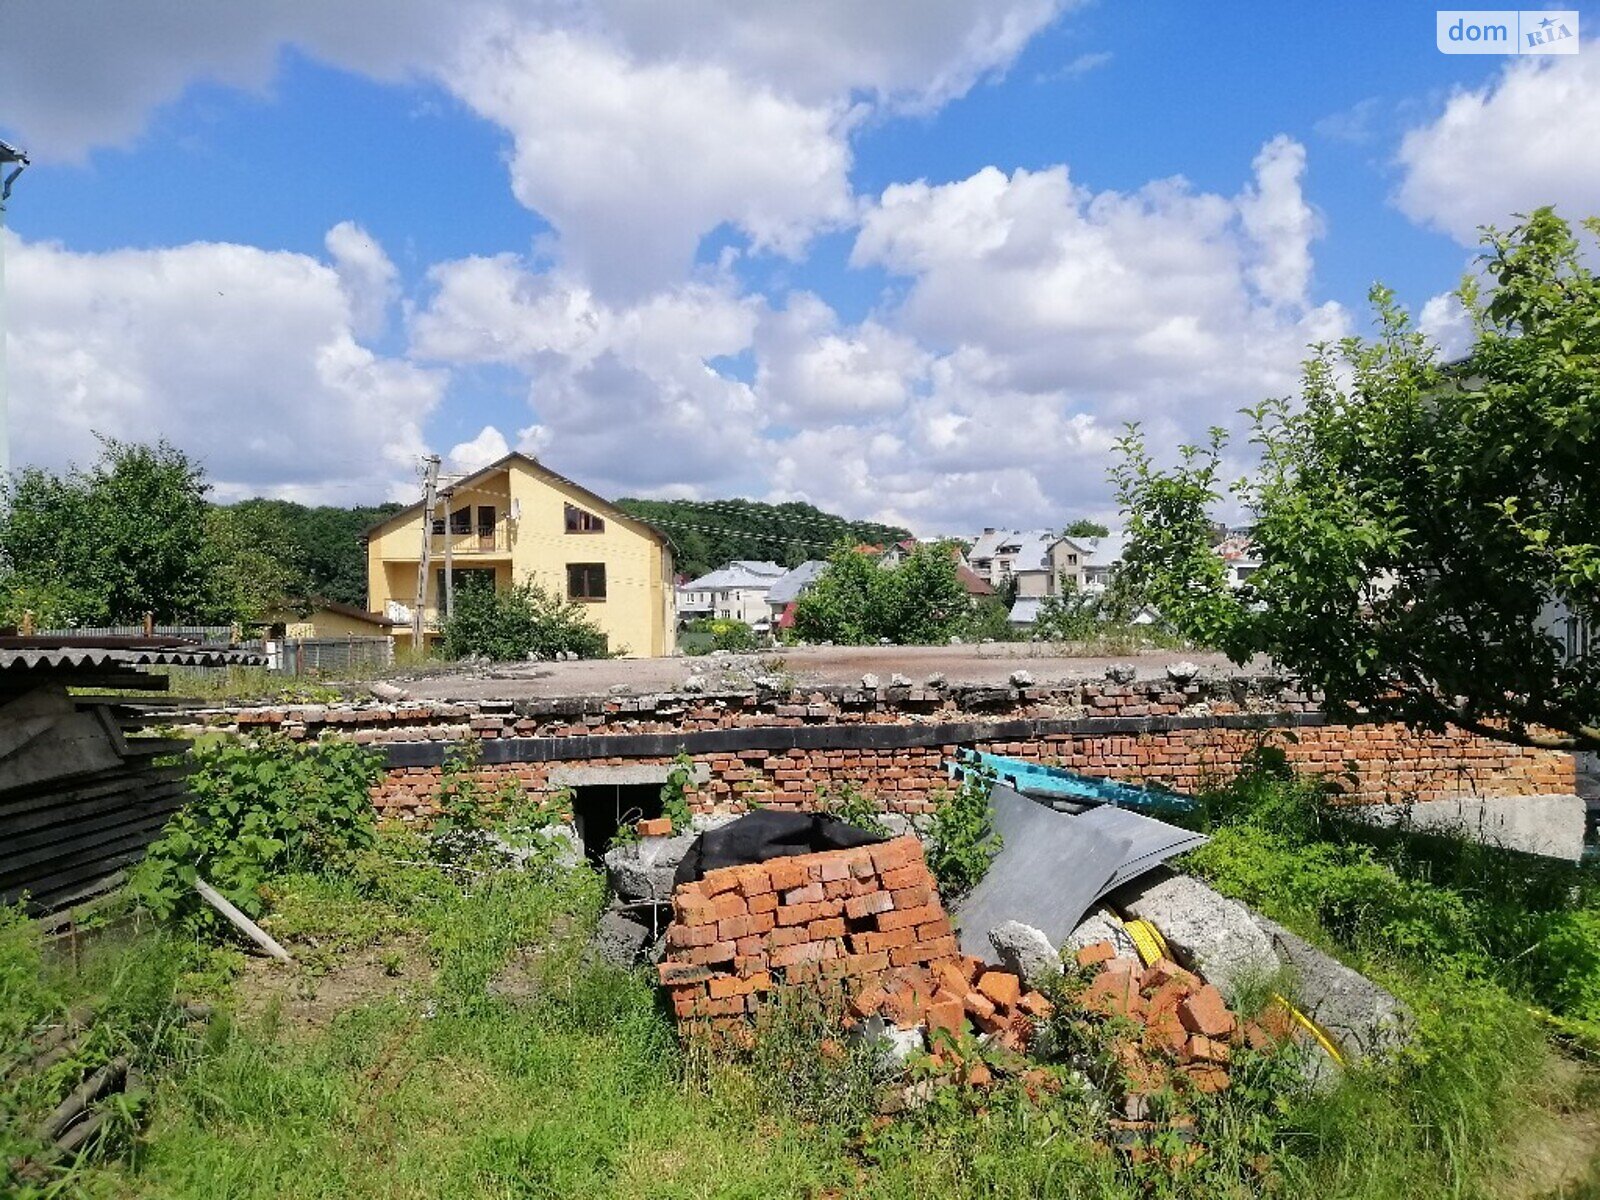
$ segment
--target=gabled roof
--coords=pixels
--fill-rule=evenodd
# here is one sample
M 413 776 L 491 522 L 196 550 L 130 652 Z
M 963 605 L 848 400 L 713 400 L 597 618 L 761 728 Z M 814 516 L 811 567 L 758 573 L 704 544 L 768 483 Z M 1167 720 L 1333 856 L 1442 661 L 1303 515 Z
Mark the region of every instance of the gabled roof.
M 1127 540 L 1125 531 L 1115 530 L 1102 537 L 1084 540 L 1083 545 L 1086 555 L 1083 565 L 1099 567 L 1115 565 L 1122 560 Z
M 990 596 L 995 594 L 995 589 L 984 579 L 963 563 L 958 562 L 956 573 L 958 579 L 968 594 L 972 596 Z
M 1043 529 L 1025 531 L 1010 529 L 987 529 L 976 539 L 967 555 L 968 559 L 991 559 L 1001 553 L 1014 553 L 1018 571 L 1050 570 L 1049 555 L 1051 547 L 1064 538 L 1053 530 Z M 1007 550 L 1008 547 L 1016 547 L 1014 551 Z
M 549 480 L 562 484 L 578 493 L 588 505 L 602 511 L 606 517 L 655 539 L 663 545 L 672 545 L 670 537 L 651 523 L 626 512 L 591 490 L 547 467 L 531 456 L 515 450 L 481 469 L 451 484 L 451 489 L 467 489 L 492 474 L 506 469 L 516 463 Z M 363 531 L 363 536 L 369 536 L 383 528 L 411 518 L 422 510 L 423 504 L 419 501 L 373 524 Z
M 824 560 L 809 560 L 789 571 L 774 582 L 767 595 L 767 600 L 770 605 L 787 604 L 797 600 L 806 588 L 820 578 L 828 563 Z
M 709 573 L 679 586 L 680 591 L 770 588 L 785 572 L 784 568 L 774 563 L 745 560 L 736 560 Z

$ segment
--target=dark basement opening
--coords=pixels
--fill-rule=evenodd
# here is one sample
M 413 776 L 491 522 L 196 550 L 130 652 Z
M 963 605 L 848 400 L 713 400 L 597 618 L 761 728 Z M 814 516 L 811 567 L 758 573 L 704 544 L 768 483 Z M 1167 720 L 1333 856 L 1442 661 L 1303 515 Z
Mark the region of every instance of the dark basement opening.
M 661 784 L 598 784 L 576 786 L 573 802 L 575 826 L 588 860 L 597 866 L 623 824 L 660 816 L 662 812 Z

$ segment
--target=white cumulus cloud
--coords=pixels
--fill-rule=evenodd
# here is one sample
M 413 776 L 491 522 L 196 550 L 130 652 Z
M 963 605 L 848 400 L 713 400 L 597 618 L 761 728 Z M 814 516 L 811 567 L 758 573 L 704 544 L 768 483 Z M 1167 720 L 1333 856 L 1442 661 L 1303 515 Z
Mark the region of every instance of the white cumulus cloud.
M 1436 119 L 1405 134 L 1397 157 L 1403 173 L 1396 195 L 1397 205 L 1412 219 L 1447 233 L 1462 245 L 1476 245 L 1479 225 L 1509 226 L 1514 214 L 1552 203 L 1570 220 L 1600 214 L 1600 167 L 1595 148 L 1600 145 L 1600 43 L 1590 42 L 1577 55 L 1515 58 L 1499 76 L 1481 88 L 1454 92 Z
M 356 314 L 335 268 L 307 256 L 230 244 L 200 243 L 163 249 L 76 253 L 53 243 L 29 243 L 7 233 L 8 331 L 14 461 L 56 469 L 94 457 L 94 432 L 144 442 L 163 436 L 201 458 L 222 497 L 263 494 L 347 504 L 393 493 L 414 471 L 415 458 L 423 450 L 422 423 L 442 395 L 443 375 L 376 354 L 356 340 Z

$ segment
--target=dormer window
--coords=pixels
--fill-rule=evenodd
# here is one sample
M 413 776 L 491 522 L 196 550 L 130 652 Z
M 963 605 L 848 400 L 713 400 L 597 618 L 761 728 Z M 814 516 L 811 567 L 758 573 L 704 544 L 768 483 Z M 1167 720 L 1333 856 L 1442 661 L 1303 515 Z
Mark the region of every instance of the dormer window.
M 572 504 L 565 504 L 565 530 L 569 533 L 598 533 L 605 531 L 605 520 Z

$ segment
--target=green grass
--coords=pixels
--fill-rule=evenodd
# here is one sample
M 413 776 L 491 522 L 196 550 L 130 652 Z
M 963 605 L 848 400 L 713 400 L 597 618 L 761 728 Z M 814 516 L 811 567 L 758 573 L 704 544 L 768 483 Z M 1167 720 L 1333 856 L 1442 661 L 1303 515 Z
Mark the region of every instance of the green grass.
M 386 835 L 339 877 L 302 873 L 270 882 L 266 922 L 299 958 L 284 998 L 261 1003 L 256 965 L 156 929 L 108 934 L 76 961 L 40 957 L 27 923 L 0 915 L 0 1035 L 5 1042 L 88 997 L 100 1004 L 95 1037 L 80 1066 L 130 1052 L 155 1083 L 136 1138 L 132 1118 L 74 1168 L 5 1195 L 111 1198 L 678 1197 L 1253 1197 L 1401 1197 L 1538 1196 L 1514 1150 L 1517 1133 L 1600 1109 L 1600 1088 L 1590 1079 L 1558 1084 L 1553 1055 L 1527 1001 L 1547 998 L 1537 973 L 1495 973 L 1475 954 L 1440 953 L 1394 931 L 1414 923 L 1412 886 L 1448 892 L 1400 873 L 1382 848 L 1362 867 L 1389 870 L 1408 889 L 1364 892 L 1374 906 L 1399 905 L 1392 921 L 1375 910 L 1354 923 L 1332 919 L 1295 875 L 1297 853 L 1315 869 L 1320 835 L 1284 779 L 1219 797 L 1210 810 L 1224 850 L 1251 849 L 1244 831 L 1277 831 L 1275 873 L 1256 860 L 1201 861 L 1226 887 L 1248 891 L 1282 918 L 1371 970 L 1409 1001 L 1419 1020 L 1414 1044 L 1393 1060 L 1351 1072 L 1324 1095 L 1301 1089 L 1295 1059 L 1240 1054 L 1231 1091 L 1197 1108 L 1206 1155 L 1189 1169 L 1133 1164 L 1104 1148 L 1106 1108 L 1073 1078 L 1080 1062 L 1104 1061 L 1107 1030 L 1062 1008 L 1052 1066 L 1061 1091 L 1036 1102 L 1015 1079 L 988 1093 L 936 1088 L 926 1107 L 885 1120 L 874 1115 L 883 1072 L 860 1053 L 822 1054 L 831 1029 L 819 1005 L 791 995 L 744 1054 L 681 1044 L 647 977 L 594 962 L 584 947 L 603 898 L 599 879 L 587 870 L 469 875 L 427 865 L 416 835 Z M 28 1150 L 26 1132 L 67 1076 L 0 1083 L 0 1160 Z M 307 1023 L 299 1002 L 403 946 L 405 977 L 386 987 L 381 970 L 327 1022 Z M 214 996 L 219 1015 L 202 1031 L 174 1019 L 175 998 Z M 511 1000 L 495 982 L 510 970 L 521 981 Z

